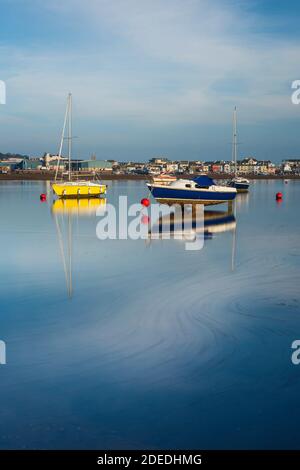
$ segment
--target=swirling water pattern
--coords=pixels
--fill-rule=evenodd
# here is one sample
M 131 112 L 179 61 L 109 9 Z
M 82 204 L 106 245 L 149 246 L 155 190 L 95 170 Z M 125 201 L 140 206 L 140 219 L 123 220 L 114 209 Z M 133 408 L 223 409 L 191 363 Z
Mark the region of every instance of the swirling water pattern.
M 42 205 L 39 200 L 40 192 L 49 192 L 49 184 L 33 182 L 0 184 L 1 243 L 0 284 L 0 338 L 7 344 L 7 364 L 0 367 L 0 448 L 107 448 L 194 448 L 300 448 L 297 425 L 299 420 L 300 367 L 291 363 L 291 342 L 300 338 L 300 247 L 299 218 L 300 182 L 263 181 L 253 183 L 249 195 L 238 197 L 236 208 L 236 230 L 213 234 L 200 251 L 186 251 L 182 242 L 174 240 L 152 240 L 150 244 L 140 240 L 98 240 L 96 236 L 97 217 L 72 217 L 72 268 L 73 296 L 68 296 L 51 198 Z M 143 182 L 109 182 L 108 202 L 116 202 L 119 195 L 128 194 L 129 202 L 137 202 L 147 193 Z M 63 239 L 66 243 L 67 218 L 59 214 Z M 275 193 L 280 190 L 285 194 L 281 205 L 275 202 Z M 232 251 L 235 235 L 235 258 L 232 270 Z

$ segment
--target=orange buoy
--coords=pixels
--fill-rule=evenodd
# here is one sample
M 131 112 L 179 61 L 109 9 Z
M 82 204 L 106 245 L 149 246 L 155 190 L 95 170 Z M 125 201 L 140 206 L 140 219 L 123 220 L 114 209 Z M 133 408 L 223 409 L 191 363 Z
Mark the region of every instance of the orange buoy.
M 279 193 L 276 193 L 276 200 L 280 200 L 284 197 L 283 196 L 281 192 L 277 192 Z
M 46 194 L 42 193 L 41 195 L 40 193 L 40 200 L 43 202 L 45 202 L 47 198 Z
M 150 200 L 148 198 L 144 198 L 140 201 L 141 203 L 144 207 L 149 207 L 150 205 Z

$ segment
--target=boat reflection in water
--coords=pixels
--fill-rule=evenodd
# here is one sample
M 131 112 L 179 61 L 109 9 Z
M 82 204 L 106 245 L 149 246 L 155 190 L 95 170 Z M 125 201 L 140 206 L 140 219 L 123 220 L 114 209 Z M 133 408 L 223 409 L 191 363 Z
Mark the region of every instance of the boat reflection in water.
M 54 201 L 52 207 L 52 213 L 55 223 L 61 257 L 64 271 L 67 289 L 68 297 L 71 298 L 73 293 L 72 268 L 73 234 L 73 222 L 75 218 L 78 222 L 79 217 L 87 217 L 99 215 L 99 210 L 105 212 L 106 206 L 106 199 L 94 198 L 82 198 L 80 199 L 59 199 Z
M 150 239 L 180 238 L 184 239 L 187 232 L 189 238 L 192 230 L 193 234 L 204 234 L 204 239 L 212 238 L 214 234 L 234 230 L 236 229 L 236 219 L 233 210 L 231 209 L 227 211 L 207 210 L 204 211 L 204 219 L 202 224 L 197 221 L 194 212 L 186 213 L 183 218 L 182 211 L 179 209 L 174 212 L 162 216 L 149 228 L 148 237 Z M 186 233 L 186 227 L 189 227 Z
M 83 198 L 79 199 L 58 199 L 53 202 L 52 209 L 53 214 L 65 215 L 76 216 L 88 216 L 95 215 L 98 209 L 102 208 L 104 212 L 106 208 L 106 198 Z
M 244 206 L 249 206 L 249 192 L 239 192 L 235 201 L 236 208 L 238 209 Z
M 191 210 L 191 212 L 183 216 L 182 209 L 178 208 L 174 212 L 162 216 L 149 227 L 148 236 L 148 242 L 155 240 L 173 239 L 185 241 L 191 240 L 191 235 L 195 239 L 203 237 L 202 240 L 212 239 L 215 234 L 226 232 L 232 232 L 231 261 L 231 272 L 235 270 L 236 236 L 236 206 L 234 204 L 229 206 L 227 211 L 209 210 L 203 211 L 203 223 L 199 223 L 195 216 L 195 210 Z M 200 249 L 204 246 L 200 244 Z

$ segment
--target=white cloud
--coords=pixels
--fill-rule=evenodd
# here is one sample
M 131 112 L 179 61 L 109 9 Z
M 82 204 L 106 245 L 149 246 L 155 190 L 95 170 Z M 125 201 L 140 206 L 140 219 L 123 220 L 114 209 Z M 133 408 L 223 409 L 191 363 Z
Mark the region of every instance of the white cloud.
M 44 8 L 49 8 L 73 23 L 81 22 L 82 44 L 73 48 L 62 45 L 61 50 L 44 44 L 39 48 L 2 47 L 2 55 L 9 56 L 11 73 L 7 80 L 8 92 L 12 94 L 11 107 L 13 113 L 26 115 L 34 121 L 37 117 L 57 120 L 61 117 L 65 94 L 71 89 L 74 95 L 78 115 L 81 119 L 132 121 L 138 126 L 167 126 L 198 123 L 229 123 L 233 105 L 238 104 L 244 122 L 292 118 L 299 113 L 297 107 L 291 105 L 289 84 L 298 77 L 299 44 L 294 41 L 271 36 L 264 33 L 266 19 L 258 16 L 236 3 L 224 1 L 192 0 L 91 0 L 84 2 L 77 0 L 44 2 Z

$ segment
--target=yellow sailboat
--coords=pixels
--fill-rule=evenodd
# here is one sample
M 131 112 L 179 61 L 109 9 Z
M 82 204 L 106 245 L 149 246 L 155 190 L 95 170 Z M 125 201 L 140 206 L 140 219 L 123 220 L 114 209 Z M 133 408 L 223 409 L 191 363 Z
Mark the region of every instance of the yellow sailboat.
M 88 181 L 75 181 L 73 182 L 71 181 L 69 182 L 53 183 L 52 187 L 54 192 L 58 197 L 63 198 L 79 198 L 83 197 L 85 198 L 94 197 L 98 197 L 106 193 L 106 185 L 94 182 Z
M 55 194 L 60 198 L 86 198 L 99 197 L 104 194 L 106 194 L 107 186 L 95 181 L 78 180 L 72 181 L 71 168 L 72 138 L 72 94 L 69 93 L 67 101 L 66 113 L 65 114 L 63 129 L 60 145 L 58 160 L 58 163 L 56 169 L 55 181 L 52 185 L 52 188 Z M 67 136 L 68 144 L 68 181 L 59 182 L 57 181 L 58 173 L 65 135 L 66 126 L 68 126 L 68 138 Z

